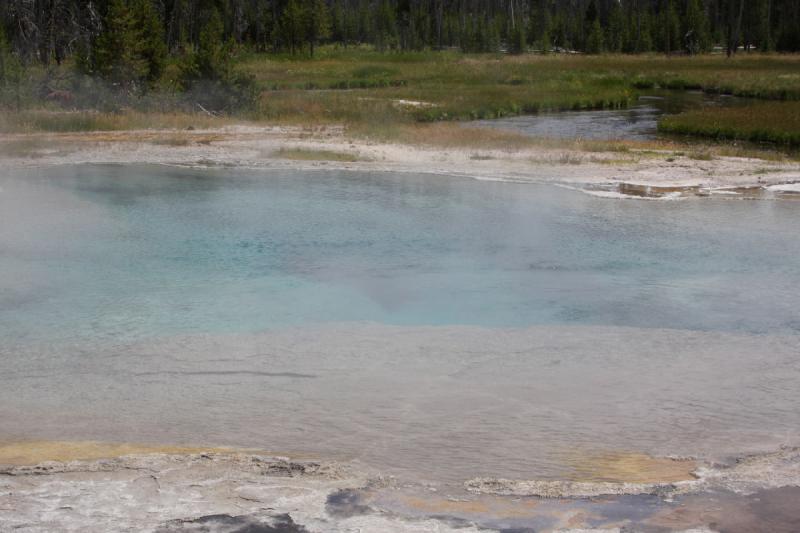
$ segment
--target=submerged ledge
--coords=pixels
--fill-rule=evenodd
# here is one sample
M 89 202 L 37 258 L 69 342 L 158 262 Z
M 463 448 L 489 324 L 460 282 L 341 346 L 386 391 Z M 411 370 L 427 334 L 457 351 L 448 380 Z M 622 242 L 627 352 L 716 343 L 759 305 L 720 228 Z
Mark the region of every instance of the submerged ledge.
M 692 479 L 667 482 L 654 481 L 645 483 L 617 482 L 600 481 L 596 482 L 560 480 L 514 480 L 494 478 L 474 478 L 464 483 L 469 492 L 510 496 L 532 496 L 544 498 L 587 498 L 614 495 L 652 495 L 669 498 L 682 494 L 717 491 L 726 491 L 747 495 L 763 490 L 789 486 L 800 487 L 800 448 L 787 448 L 775 452 L 749 455 L 737 458 L 729 465 L 703 465 L 691 472 Z
M 234 453 L 238 450 L 231 448 L 214 448 L 124 443 L 110 443 L 94 441 L 29 441 L 0 443 L 0 467 L 11 467 L 36 465 L 44 462 L 53 463 L 68 463 L 76 461 L 88 461 L 117 458 L 123 456 L 156 454 L 185 455 L 205 453 Z M 15 469 L 7 469 L 7 473 Z

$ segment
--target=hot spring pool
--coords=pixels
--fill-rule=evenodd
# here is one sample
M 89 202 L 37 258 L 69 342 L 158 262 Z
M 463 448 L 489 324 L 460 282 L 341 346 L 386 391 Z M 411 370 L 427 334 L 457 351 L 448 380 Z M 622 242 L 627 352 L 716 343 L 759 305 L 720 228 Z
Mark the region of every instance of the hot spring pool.
M 168 168 L 152 166 L 78 166 L 18 171 L 0 179 L 0 434 L 9 439 L 43 438 L 226 444 L 354 459 L 403 475 L 456 481 L 477 475 L 560 477 L 570 472 L 569 454 L 621 449 L 659 455 L 716 455 L 768 449 L 800 441 L 800 289 L 800 213 L 795 202 L 696 198 L 679 201 L 608 200 L 553 186 L 489 182 L 424 175 Z

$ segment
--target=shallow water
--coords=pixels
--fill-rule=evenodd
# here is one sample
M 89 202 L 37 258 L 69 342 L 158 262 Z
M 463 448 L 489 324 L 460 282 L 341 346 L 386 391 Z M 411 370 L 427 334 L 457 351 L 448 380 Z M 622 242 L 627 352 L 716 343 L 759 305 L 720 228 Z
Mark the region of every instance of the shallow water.
M 742 99 L 716 95 L 708 95 L 698 92 L 653 91 L 640 97 L 635 105 L 624 109 L 547 113 L 474 121 L 470 125 L 505 129 L 536 137 L 564 139 L 613 140 L 647 141 L 658 138 L 658 121 L 663 115 L 678 113 L 686 110 L 712 106 L 742 105 Z
M 488 127 L 514 131 L 535 137 L 566 139 L 613 140 L 651 140 L 657 138 L 657 121 L 663 113 L 657 107 L 643 103 L 625 109 L 551 113 L 544 113 L 536 115 L 525 115 L 475 121 L 470 123 L 471 126 Z
M 795 202 L 701 199 L 667 202 L 611 201 L 560 188 L 426 176 L 356 173 L 178 169 L 161 167 L 85 166 L 26 172 L 0 178 L 0 436 L 10 439 L 37 438 L 224 444 L 359 460 L 386 471 L 409 477 L 458 482 L 477 475 L 556 478 L 574 476 L 587 456 L 614 450 L 711 458 L 799 443 L 800 265 L 799 213 Z

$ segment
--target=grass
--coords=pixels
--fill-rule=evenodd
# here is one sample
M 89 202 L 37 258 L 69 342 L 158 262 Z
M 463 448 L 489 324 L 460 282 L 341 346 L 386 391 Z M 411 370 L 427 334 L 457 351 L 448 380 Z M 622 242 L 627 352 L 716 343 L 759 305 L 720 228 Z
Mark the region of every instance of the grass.
M 129 111 L 118 113 L 104 113 L 89 111 L 56 111 L 48 109 L 34 109 L 17 112 L 0 113 L 0 132 L 10 133 L 53 132 L 118 131 L 144 129 L 202 129 L 224 126 L 235 122 L 233 118 L 211 117 L 205 115 L 181 113 L 148 113 L 136 111 Z
M 635 97 L 636 91 L 628 81 L 615 73 L 575 72 L 561 60 L 530 56 L 529 64 L 507 56 L 485 55 L 464 55 L 452 52 L 384 55 L 361 50 L 328 55 L 315 61 L 278 57 L 252 56 L 242 61 L 238 67 L 254 77 L 264 89 L 258 115 L 269 120 L 326 122 L 333 121 L 355 123 L 389 120 L 433 121 L 490 118 L 543 111 L 624 107 Z M 402 105 L 409 102 L 417 105 Z
M 687 154 L 687 156 L 689 159 L 701 161 L 710 161 L 714 159 L 714 155 L 707 150 L 699 150 L 697 151 L 693 151 Z
M 800 102 L 762 102 L 742 107 L 728 108 L 709 108 L 687 112 L 665 117 L 659 123 L 659 131 L 665 133 L 706 137 L 718 140 L 734 140 L 775 143 L 779 145 L 800 146 Z
M 657 55 L 631 56 L 613 55 L 599 56 L 529 55 L 515 56 L 493 55 L 466 55 L 453 52 L 434 52 L 407 54 L 380 54 L 365 49 L 347 50 L 329 48 L 316 60 L 300 59 L 283 56 L 252 55 L 243 59 L 238 68 L 254 76 L 265 92 L 259 113 L 269 119 L 362 122 L 376 116 L 400 114 L 422 121 L 486 118 L 545 111 L 620 107 L 632 102 L 639 90 L 660 87 L 684 90 L 691 89 L 769 99 L 800 99 L 800 56 L 746 55 L 730 59 L 719 56 L 669 58 Z M 399 110 L 392 104 L 400 99 L 426 103 L 424 107 Z
M 728 59 L 720 56 L 704 56 L 664 59 L 660 62 L 653 62 L 652 68 L 641 68 L 633 80 L 634 86 L 641 89 L 660 88 L 676 90 L 698 90 L 713 94 L 722 94 L 742 97 L 773 100 L 800 100 L 800 57 L 793 55 L 776 55 L 742 54 L 736 57 Z
M 344 51 L 329 48 L 315 61 L 286 57 L 249 56 L 238 66 L 258 79 L 263 88 L 277 84 L 294 89 L 264 91 L 256 120 L 311 124 L 344 123 L 354 135 L 393 142 L 439 146 L 482 146 L 514 149 L 529 145 L 531 141 L 509 133 L 492 134 L 438 126 L 443 121 L 481 119 L 551 111 L 624 107 L 634 101 L 641 90 L 658 87 L 680 90 L 691 89 L 765 99 L 800 101 L 800 56 L 778 55 L 743 55 L 730 59 L 718 56 L 668 58 L 661 56 L 465 55 L 453 52 L 382 55 L 365 49 Z M 665 120 L 662 131 L 724 139 L 768 141 L 793 144 L 798 127 L 784 118 L 768 128 L 743 126 L 764 123 L 755 116 L 768 107 L 737 106 L 723 110 L 708 110 Z M 586 151 L 627 150 L 625 144 L 583 143 L 575 148 Z M 737 122 L 735 128 L 710 128 L 705 113 L 724 114 L 724 123 Z M 693 152 L 697 159 L 712 157 L 703 150 Z M 434 122 L 433 128 L 418 128 L 420 122 Z M 381 80 L 378 85 L 361 80 Z M 402 102 L 414 102 L 418 105 L 398 105 Z
M 364 160 L 355 154 L 329 150 L 319 150 L 296 148 L 286 148 L 274 152 L 273 156 L 284 159 L 303 161 L 325 161 L 348 162 L 355 162 Z
M 653 87 L 702 90 L 777 99 L 800 99 L 800 56 L 744 55 L 731 59 L 715 56 L 669 58 L 658 55 L 629 56 L 535 55 L 464 54 L 453 52 L 380 53 L 364 47 L 346 49 L 322 46 L 316 59 L 277 55 L 251 54 L 241 57 L 234 68 L 253 77 L 262 94 L 256 109 L 241 118 L 273 123 L 305 124 L 406 122 L 479 119 L 551 111 L 624 107 L 634 101 L 640 90 Z M 215 124 L 225 120 L 195 114 L 143 113 L 128 110 L 121 113 L 39 113 L 29 111 L 9 114 L 0 124 L 4 131 L 80 131 L 126 129 L 142 127 L 185 127 L 198 122 Z M 31 77 L 50 75 L 34 68 Z M 46 109 L 47 105 L 32 104 L 38 109 Z M 67 74 L 68 66 L 58 76 Z
M 128 109 L 115 113 L 68 111 L 50 103 L 29 102 L 30 107 L 18 112 L 0 111 L 0 132 L 69 132 L 162 129 L 213 128 L 245 120 L 260 123 L 311 126 L 344 124 L 348 135 L 359 138 L 443 148 L 466 147 L 513 150 L 533 146 L 574 149 L 588 152 L 646 150 L 651 147 L 621 142 L 535 140 L 513 133 L 465 127 L 451 122 L 550 111 L 625 107 L 635 101 L 641 91 L 657 87 L 748 96 L 776 102 L 688 112 L 662 120 L 661 131 L 718 139 L 767 141 L 795 145 L 800 131 L 796 110 L 800 103 L 800 55 L 771 55 L 743 54 L 729 60 L 721 56 L 667 57 L 658 55 L 624 56 L 463 54 L 450 51 L 381 54 L 369 48 L 323 46 L 315 59 L 282 55 L 249 54 L 239 57 L 235 69 L 254 77 L 261 93 L 256 108 L 238 117 L 214 117 L 203 114 L 157 111 L 149 112 Z M 727 150 L 731 154 L 744 149 L 716 147 L 707 155 L 716 156 Z M 32 84 L 46 73 L 33 69 Z M 707 149 L 693 150 L 704 159 Z

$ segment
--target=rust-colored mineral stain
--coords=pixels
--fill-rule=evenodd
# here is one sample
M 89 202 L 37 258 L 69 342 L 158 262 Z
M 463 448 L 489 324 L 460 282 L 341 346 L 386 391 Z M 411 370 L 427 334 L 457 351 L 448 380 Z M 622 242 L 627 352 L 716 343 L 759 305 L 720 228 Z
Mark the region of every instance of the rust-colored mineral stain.
M 572 473 L 569 477 L 573 481 L 602 482 L 629 483 L 669 483 L 690 480 L 694 479 L 693 472 L 697 467 L 696 461 L 688 459 L 680 459 L 653 457 L 642 453 L 610 452 L 601 454 L 581 455 L 569 458 L 567 462 L 572 467 Z
M 209 448 L 121 443 L 108 443 L 89 441 L 25 441 L 21 442 L 0 443 L 0 465 L 31 465 L 49 461 L 68 462 L 66 461 L 107 459 L 132 454 L 186 454 L 210 452 L 221 453 L 231 453 L 233 449 L 221 448 Z

